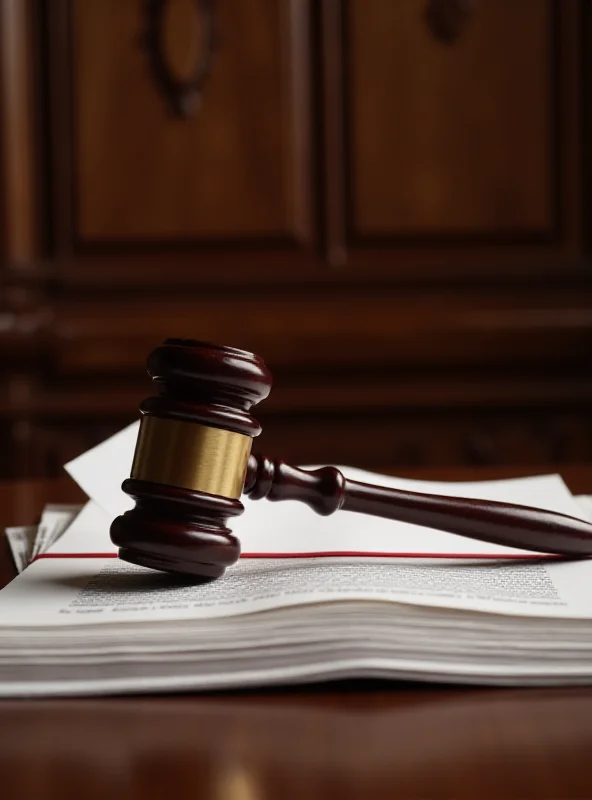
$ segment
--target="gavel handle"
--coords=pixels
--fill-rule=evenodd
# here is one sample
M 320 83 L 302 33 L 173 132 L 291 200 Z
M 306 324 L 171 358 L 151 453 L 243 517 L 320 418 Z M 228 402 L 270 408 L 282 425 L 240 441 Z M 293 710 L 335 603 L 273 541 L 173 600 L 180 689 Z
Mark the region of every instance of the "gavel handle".
M 325 467 L 314 470 L 303 470 L 290 466 L 279 460 L 272 461 L 262 456 L 254 455 L 249 458 L 244 493 L 254 499 L 266 497 L 271 501 L 292 500 L 304 502 L 319 514 L 328 515 L 340 509 L 367 514 L 436 529 L 495 544 L 544 553 L 573 556 L 592 556 L 592 524 L 560 513 L 523 506 L 490 501 L 425 494 L 371 485 L 349 480 L 335 467 Z

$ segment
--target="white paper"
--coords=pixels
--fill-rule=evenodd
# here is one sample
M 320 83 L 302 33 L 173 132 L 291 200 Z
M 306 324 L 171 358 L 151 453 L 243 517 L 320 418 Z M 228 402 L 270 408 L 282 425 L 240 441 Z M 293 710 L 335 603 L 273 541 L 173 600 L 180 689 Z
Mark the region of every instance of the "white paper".
M 163 620 L 209 619 L 256 613 L 283 607 L 349 601 L 377 601 L 530 617 L 592 620 L 592 562 L 588 561 L 479 561 L 420 559 L 375 559 L 365 558 L 280 559 L 242 560 L 216 582 L 198 585 L 187 580 L 121 562 L 117 559 L 89 558 L 39 559 L 0 593 L 0 628 L 36 627 L 121 622 L 148 623 Z
M 419 526 L 342 511 L 328 517 L 320 517 L 303 504 L 290 501 L 279 503 L 244 499 L 245 513 L 231 522 L 232 531 L 240 538 L 243 557 L 266 556 L 302 556 L 308 554 L 364 554 L 474 556 L 491 557 L 534 554 L 526 551 L 490 544 Z M 545 508 L 576 516 L 583 516 L 582 511 L 559 476 L 548 476 L 476 483 L 442 483 L 404 480 L 342 467 L 346 476 L 410 490 L 504 501 Z M 109 537 L 109 527 L 113 517 L 94 501 L 90 501 L 52 550 L 64 553 L 117 553 Z M 107 482 L 102 480 L 100 496 L 104 499 Z
M 231 522 L 246 555 L 219 580 L 199 586 L 189 580 L 118 561 L 108 530 L 113 517 L 134 505 L 119 489 L 129 473 L 138 426 L 131 426 L 66 466 L 91 499 L 64 533 L 28 569 L 0 593 L 0 696 L 57 695 L 237 687 L 363 676 L 517 685 L 592 684 L 592 560 L 567 561 L 531 556 L 528 561 L 500 557 L 519 553 L 437 531 L 346 512 L 320 518 L 302 504 L 245 501 L 245 515 Z M 505 481 L 458 483 L 411 481 L 387 477 L 340 467 L 348 479 L 428 493 L 481 498 L 524 504 L 578 516 L 585 516 L 559 476 L 549 475 Z M 48 533 L 38 544 L 39 551 L 53 538 Z M 277 552 L 282 558 L 261 557 Z M 434 553 L 447 558 L 425 558 Z M 453 558 L 460 553 L 473 559 Z
M 34 525 L 32 526 L 12 526 L 5 529 L 5 533 L 17 572 L 21 573 L 30 562 L 37 535 L 38 527 Z
M 321 518 L 305 505 L 294 501 L 275 503 L 244 498 L 245 514 L 232 520 L 232 528 L 241 541 L 243 554 L 292 555 L 327 553 L 366 553 L 452 555 L 514 555 L 527 552 L 473 540 L 435 530 L 368 516 L 344 512 Z M 92 523 L 85 516 L 75 528 L 97 552 L 111 552 L 106 530 L 114 517 L 133 507 L 133 501 L 121 491 L 121 483 L 129 476 L 139 423 L 134 423 L 67 464 L 65 468 L 87 494 L 106 513 L 99 523 L 100 513 L 94 510 Z M 552 510 L 574 516 L 582 516 L 581 510 L 559 475 L 547 475 L 499 481 L 473 482 L 427 482 L 388 477 L 348 467 L 340 467 L 345 476 L 354 480 L 413 491 L 453 496 L 462 496 L 515 503 Z
M 369 559 L 264 560 L 238 563 L 224 578 L 212 584 L 196 586 L 164 574 L 107 559 L 38 560 L 0 594 L 0 696 L 36 696 L 236 687 L 336 678 L 373 676 L 501 685 L 563 685 L 592 683 L 592 564 L 587 561 L 528 564 L 517 562 L 448 562 Z
M 47 504 L 43 510 L 35 539 L 31 560 L 35 558 L 38 554 L 45 552 L 62 534 L 70 524 L 80 510 L 81 506 L 70 504 Z
M 57 541 L 75 517 L 82 506 L 66 504 L 48 504 L 43 509 L 39 525 L 14 527 L 6 528 L 5 534 L 12 552 L 17 572 L 21 572 L 39 555 L 47 551 L 52 544 Z
M 0 593 L 0 697 L 74 695 L 255 686 L 345 677 L 376 677 L 503 685 L 564 685 L 592 683 L 592 561 L 536 561 L 490 560 L 347 558 L 246 559 L 229 569 L 222 579 L 206 585 L 127 564 L 115 558 L 60 557 L 59 550 L 71 529 L 50 550 L 54 558 L 41 558 Z M 105 522 L 106 515 L 95 503 L 88 503 L 73 525 L 97 525 L 97 515 Z
M 284 555 L 314 553 L 386 553 L 393 554 L 494 555 L 526 553 L 517 549 L 491 545 L 435 530 L 373 517 L 343 512 L 320 518 L 304 504 L 291 501 L 276 503 L 242 498 L 245 508 L 244 516 L 232 519 L 232 529 L 241 540 L 243 553 L 252 554 Z M 581 517 L 582 511 L 559 475 L 546 475 L 498 481 L 472 482 L 431 482 L 395 478 L 341 466 L 344 475 L 353 480 L 411 491 L 516 503 Z M 103 525 L 107 526 L 114 517 L 133 507 L 133 501 L 121 491 L 121 483 L 129 476 L 139 427 L 137 421 L 67 464 L 65 468 L 94 502 L 107 513 Z M 86 530 L 87 539 L 96 536 L 104 541 L 105 537 L 96 530 L 92 534 Z
M 117 548 L 111 541 L 109 533 L 111 518 L 95 501 L 88 501 L 73 521 L 49 549 L 50 554 L 87 554 L 92 553 L 108 555 L 117 555 Z
M 116 555 L 117 549 L 110 540 L 109 531 L 111 518 L 95 501 L 89 501 L 66 530 L 56 541 L 51 548 L 51 552 L 55 554 L 93 554 Z M 592 522 L 592 498 L 587 496 L 579 496 L 575 498 L 583 518 L 589 513 Z M 244 552 L 253 554 L 256 542 L 260 535 L 254 524 L 249 526 L 246 532 L 247 544 L 250 548 L 247 552 L 243 546 Z M 324 529 L 327 519 L 323 518 L 319 519 L 315 517 L 313 521 L 319 525 L 318 537 L 322 540 L 325 536 Z M 271 530 L 267 534 L 270 545 L 278 549 L 277 535 Z M 443 544 L 441 539 L 450 535 L 436 532 L 439 537 L 439 545 Z M 426 530 L 428 537 L 428 547 L 431 532 Z M 354 517 L 360 521 L 359 515 L 346 515 Z M 370 543 L 366 540 L 366 547 L 370 547 Z M 469 545 L 469 540 L 466 541 L 465 548 Z M 243 539 L 246 534 L 243 530 Z M 414 547 L 418 542 L 414 541 Z
M 582 518 L 586 519 L 592 522 L 592 495 L 578 495 L 573 497 L 574 498 L 581 510 L 581 514 Z
M 65 469 L 89 497 L 105 510 L 112 519 L 116 516 L 133 507 L 134 503 L 121 489 L 121 485 L 125 479 L 129 478 L 140 422 L 134 422 L 111 437 L 64 465 Z
M 420 526 L 342 511 L 328 517 L 319 517 L 304 504 L 291 501 L 286 502 L 252 501 L 246 498 L 244 516 L 232 520 L 232 529 L 242 542 L 243 553 L 279 555 L 311 553 L 366 553 L 400 555 L 495 556 L 528 554 L 523 550 L 491 544 Z M 357 481 L 417 492 L 506 502 L 547 509 L 577 517 L 583 516 L 581 510 L 559 475 L 553 475 L 471 483 L 419 481 L 395 478 L 346 467 L 339 467 L 345 476 Z

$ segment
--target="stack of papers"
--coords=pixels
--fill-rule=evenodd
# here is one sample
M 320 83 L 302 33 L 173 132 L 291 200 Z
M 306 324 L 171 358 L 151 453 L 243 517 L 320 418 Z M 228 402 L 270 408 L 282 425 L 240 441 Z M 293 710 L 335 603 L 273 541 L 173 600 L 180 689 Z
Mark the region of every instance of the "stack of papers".
M 21 572 L 38 556 L 46 552 L 60 537 L 73 521 L 83 507 L 79 505 L 59 504 L 49 504 L 44 507 L 39 525 L 11 527 L 5 528 L 5 533 L 17 572 Z
M 242 543 L 244 556 L 222 579 L 203 585 L 119 561 L 109 537 L 110 520 L 132 503 L 118 488 L 129 472 L 137 428 L 132 426 L 66 467 L 91 498 L 83 508 L 47 508 L 39 529 L 7 534 L 24 561 L 34 560 L 0 595 L 0 696 L 44 696 L 223 688 L 369 676 L 503 685 L 540 685 L 592 683 L 592 561 L 557 559 L 418 527 L 343 511 L 324 519 L 298 503 L 245 502 L 245 514 L 232 523 Z M 558 475 L 473 483 L 442 483 L 403 480 L 341 467 L 348 478 L 411 490 L 520 503 L 587 518 L 592 508 L 590 498 L 574 498 Z

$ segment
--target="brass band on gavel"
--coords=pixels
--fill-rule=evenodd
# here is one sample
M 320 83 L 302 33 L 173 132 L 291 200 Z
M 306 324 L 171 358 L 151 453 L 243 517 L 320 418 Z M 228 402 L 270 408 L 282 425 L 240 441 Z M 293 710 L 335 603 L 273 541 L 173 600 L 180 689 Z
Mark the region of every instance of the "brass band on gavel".
M 252 441 L 251 437 L 236 432 L 184 421 L 166 419 L 143 415 L 130 477 L 135 479 L 178 487 L 237 500 L 242 494 Z

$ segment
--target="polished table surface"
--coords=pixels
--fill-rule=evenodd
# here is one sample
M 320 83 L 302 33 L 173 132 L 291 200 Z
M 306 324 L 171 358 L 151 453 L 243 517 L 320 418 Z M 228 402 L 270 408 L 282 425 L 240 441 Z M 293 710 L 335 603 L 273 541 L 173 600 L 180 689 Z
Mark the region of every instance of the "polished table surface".
M 85 798 L 190 798 L 227 800 L 391 798 L 592 798 L 592 688 L 560 689 L 487 689 L 379 682 L 349 682 L 265 691 L 89 699 L 0 701 L 0 798 Z M 78 502 L 85 498 L 68 479 L 0 483 L 0 525 L 35 523 L 45 502 Z M 534 470 L 523 469 L 407 471 L 408 476 L 448 479 L 475 479 L 525 474 Z M 592 493 L 592 465 L 569 465 L 559 470 L 572 490 L 578 493 Z M 4 541 L 0 549 L 0 581 L 5 584 L 14 574 Z

